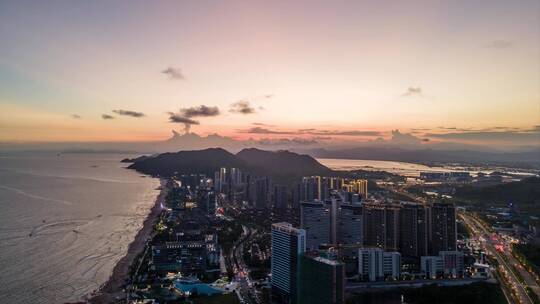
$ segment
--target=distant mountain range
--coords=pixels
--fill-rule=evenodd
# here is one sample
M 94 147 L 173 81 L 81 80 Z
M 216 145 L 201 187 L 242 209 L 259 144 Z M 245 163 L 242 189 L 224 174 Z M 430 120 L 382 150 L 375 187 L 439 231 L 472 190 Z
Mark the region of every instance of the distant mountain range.
M 173 131 L 171 137 L 165 140 L 149 142 L 124 142 L 62 143 L 32 144 L 12 144 L 0 143 L 0 153 L 12 151 L 20 152 L 24 151 L 41 150 L 68 153 L 104 153 L 119 152 L 145 154 L 160 153 L 183 150 L 198 150 L 210 148 L 222 148 L 228 151 L 237 152 L 243 149 L 252 148 L 277 151 L 284 150 L 310 155 L 319 158 L 357 159 L 374 160 L 399 161 L 421 163 L 459 163 L 500 165 L 540 169 L 540 147 L 535 145 L 521 147 L 517 150 L 498 151 L 490 146 L 480 146 L 451 143 L 436 143 L 424 142 L 413 136 L 394 130 L 392 139 L 366 142 L 349 141 L 346 146 L 339 143 L 318 142 L 313 140 L 289 139 L 285 138 L 277 139 L 248 139 L 242 140 L 216 134 L 202 136 L 195 133 L 187 133 L 183 134 Z
M 178 174 L 185 174 L 202 173 L 211 176 L 222 167 L 230 168 L 234 167 L 251 174 L 258 176 L 270 176 L 275 182 L 288 183 L 302 176 L 315 175 L 323 175 L 332 174 L 332 170 L 326 167 L 309 155 L 303 155 L 287 151 L 267 151 L 253 148 L 240 150 L 237 154 L 233 154 L 221 148 L 209 148 L 209 149 L 189 151 L 181 151 L 173 153 L 164 153 L 150 157 L 141 157 L 134 159 L 132 164 L 128 168 L 150 175 L 171 176 Z
M 540 149 L 531 149 L 530 151 L 510 152 L 492 152 L 468 150 L 446 150 L 424 149 L 405 149 L 397 147 L 360 147 L 355 148 L 336 150 L 316 149 L 310 150 L 305 152 L 315 157 L 320 158 L 353 159 L 380 160 L 385 160 L 409 162 L 420 163 L 460 163 L 483 164 L 496 164 L 521 167 L 525 167 L 540 168 Z

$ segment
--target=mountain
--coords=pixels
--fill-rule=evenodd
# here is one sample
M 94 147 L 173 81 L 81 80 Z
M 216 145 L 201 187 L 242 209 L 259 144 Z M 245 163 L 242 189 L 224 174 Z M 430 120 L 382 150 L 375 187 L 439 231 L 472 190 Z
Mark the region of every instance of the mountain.
M 164 176 L 171 176 L 177 173 L 181 174 L 202 173 L 213 176 L 214 172 L 221 167 L 229 167 L 246 168 L 247 164 L 235 155 L 221 148 L 209 148 L 209 149 L 189 151 L 181 151 L 173 153 L 163 153 L 153 157 L 145 158 L 138 160 L 137 158 L 128 168 L 133 169 L 146 174 Z
M 156 156 L 144 158 L 135 158 L 133 163 L 128 168 L 147 174 L 165 176 L 171 176 L 177 174 L 203 173 L 211 176 L 222 167 L 232 168 L 233 167 L 238 168 L 244 172 L 259 176 L 269 176 L 275 181 L 281 183 L 290 183 L 302 176 L 331 174 L 332 170 L 324 166 L 308 155 L 303 155 L 287 151 L 266 151 L 253 148 L 242 150 L 235 155 L 221 148 L 212 148 L 208 149 L 191 151 L 181 151 L 173 153 L 164 153 Z
M 243 149 L 235 155 L 246 162 L 255 173 L 260 172 L 262 176 L 263 173 L 269 176 L 288 176 L 286 175 L 297 176 L 320 175 L 330 174 L 333 171 L 321 164 L 311 156 L 294 153 L 285 150 L 275 151 L 267 151 L 254 148 L 247 149 Z
M 461 187 L 457 187 L 454 197 L 461 200 L 477 202 L 483 204 L 505 206 L 509 203 L 513 203 L 521 210 L 533 215 L 540 216 L 539 205 L 540 207 L 540 177 L 530 177 L 519 181 L 490 186 L 481 187 L 469 185 L 465 185 Z

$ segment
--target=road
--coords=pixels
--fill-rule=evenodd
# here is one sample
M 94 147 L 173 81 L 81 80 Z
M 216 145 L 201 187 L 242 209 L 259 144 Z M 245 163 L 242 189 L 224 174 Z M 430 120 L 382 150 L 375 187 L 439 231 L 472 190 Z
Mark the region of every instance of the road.
M 252 281 L 249 275 L 249 269 L 243 259 L 243 254 L 244 246 L 255 234 L 257 232 L 245 226 L 242 226 L 243 230 L 241 237 L 234 245 L 230 258 L 233 264 L 235 275 L 235 280 L 238 284 L 237 295 L 239 296 L 241 303 L 256 304 L 261 303 L 261 300 L 252 284 Z
M 485 251 L 490 255 L 496 258 L 498 262 L 503 268 L 503 272 L 506 273 L 510 284 L 510 288 L 515 291 L 515 295 L 510 297 L 517 297 L 518 302 L 524 304 L 534 304 L 533 300 L 526 291 L 526 287 L 530 287 L 537 295 L 540 290 L 538 285 L 532 277 L 519 263 L 513 256 L 510 249 L 501 242 L 505 242 L 494 234 L 490 233 L 483 223 L 478 220 L 477 218 L 466 212 L 460 212 L 459 215 L 464 223 L 469 227 L 473 234 L 473 237 L 478 238 L 482 244 Z M 515 271 L 524 279 L 524 283 L 521 283 Z
M 480 279 L 464 278 L 462 279 L 438 279 L 434 280 L 430 279 L 422 279 L 402 281 L 398 281 L 390 282 L 386 281 L 376 282 L 348 282 L 345 288 L 347 291 L 354 290 L 364 290 L 362 289 L 370 290 L 379 289 L 383 290 L 388 289 L 393 289 L 407 287 L 419 287 L 436 284 L 440 286 L 459 286 L 466 285 L 478 282 L 484 282 L 486 279 Z

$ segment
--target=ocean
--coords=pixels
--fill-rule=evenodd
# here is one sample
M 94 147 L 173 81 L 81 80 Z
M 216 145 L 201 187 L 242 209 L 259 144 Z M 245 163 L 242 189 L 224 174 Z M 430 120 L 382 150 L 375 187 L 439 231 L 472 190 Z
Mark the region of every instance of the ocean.
M 117 261 L 125 255 L 129 244 L 134 238 L 158 196 L 159 179 L 144 177 L 132 170 L 128 170 L 120 160 L 134 155 L 110 154 L 63 154 L 34 152 L 21 154 L 0 154 L 0 301 L 7 303 L 61 303 L 78 301 L 98 288 L 107 281 Z

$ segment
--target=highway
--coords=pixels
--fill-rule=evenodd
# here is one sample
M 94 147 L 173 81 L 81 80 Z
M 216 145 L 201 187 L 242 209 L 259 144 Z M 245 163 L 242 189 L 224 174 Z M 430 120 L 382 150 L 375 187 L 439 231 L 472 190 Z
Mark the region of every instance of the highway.
M 510 288 L 515 291 L 515 295 L 507 295 L 507 297 L 511 297 L 523 304 L 534 304 L 533 300 L 526 291 L 526 287 L 530 287 L 537 295 L 540 290 L 539 286 L 532 277 L 513 256 L 509 245 L 504 243 L 505 241 L 489 231 L 481 221 L 467 212 L 460 212 L 459 215 L 464 224 L 468 226 L 473 234 L 473 237 L 478 239 L 481 243 L 485 252 L 494 257 L 503 268 L 503 274 L 505 274 L 510 284 Z M 524 282 L 523 284 L 518 277 L 518 274 L 523 278 Z
M 254 304 L 261 303 L 261 300 L 255 289 L 252 285 L 252 281 L 249 275 L 249 269 L 243 259 L 243 254 L 244 244 L 254 236 L 256 231 L 242 225 L 243 231 L 240 239 L 234 244 L 230 259 L 233 261 L 235 276 L 234 280 L 238 283 L 237 295 L 239 296 L 241 303 Z

